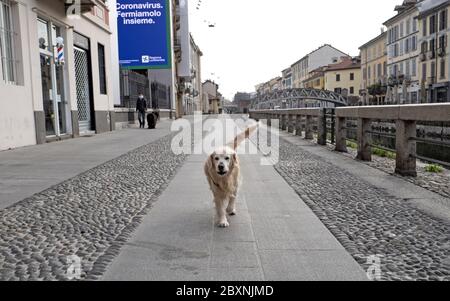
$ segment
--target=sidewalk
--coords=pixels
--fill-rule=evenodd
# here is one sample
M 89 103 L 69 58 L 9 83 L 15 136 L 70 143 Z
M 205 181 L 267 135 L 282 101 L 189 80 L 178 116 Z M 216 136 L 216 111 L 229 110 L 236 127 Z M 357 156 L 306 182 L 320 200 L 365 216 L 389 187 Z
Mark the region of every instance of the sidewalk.
M 145 218 L 140 226 L 104 274 L 102 280 L 215 280 L 219 281 L 284 280 L 368 280 L 361 268 L 292 189 L 271 166 L 260 166 L 259 156 L 241 156 L 241 160 L 244 183 L 238 199 L 238 216 L 230 218 L 231 228 L 223 229 L 215 227 L 212 197 L 203 174 L 204 156 L 192 155 L 187 161 Z
M 9 151 L 0 152 L 0 210 L 46 189 L 82 173 L 132 150 L 162 138 L 170 133 L 171 120 L 163 120 L 155 130 L 148 130 L 133 128 L 96 135 L 92 137 L 84 137 L 46 144 L 26 147 Z

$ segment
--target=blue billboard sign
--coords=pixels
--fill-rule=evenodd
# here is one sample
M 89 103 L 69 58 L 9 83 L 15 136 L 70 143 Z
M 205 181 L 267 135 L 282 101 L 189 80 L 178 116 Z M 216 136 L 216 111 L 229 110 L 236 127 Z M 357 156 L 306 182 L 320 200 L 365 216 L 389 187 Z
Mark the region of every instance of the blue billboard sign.
M 122 68 L 131 69 L 167 69 L 171 68 L 171 58 L 170 5 L 169 0 L 117 0 L 117 15 L 119 50 L 119 62 Z

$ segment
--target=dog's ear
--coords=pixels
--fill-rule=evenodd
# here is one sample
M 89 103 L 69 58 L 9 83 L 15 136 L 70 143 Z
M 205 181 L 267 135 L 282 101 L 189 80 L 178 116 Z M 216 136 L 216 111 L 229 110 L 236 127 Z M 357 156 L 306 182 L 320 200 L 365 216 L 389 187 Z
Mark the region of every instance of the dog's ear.
M 234 169 L 234 167 L 239 165 L 239 162 L 238 157 L 236 153 L 235 153 L 231 156 L 232 158 L 232 160 L 230 165 L 230 169 Z
M 213 168 L 214 161 L 215 155 L 215 153 L 214 153 L 210 155 L 207 161 L 207 166 L 208 170 L 212 170 Z

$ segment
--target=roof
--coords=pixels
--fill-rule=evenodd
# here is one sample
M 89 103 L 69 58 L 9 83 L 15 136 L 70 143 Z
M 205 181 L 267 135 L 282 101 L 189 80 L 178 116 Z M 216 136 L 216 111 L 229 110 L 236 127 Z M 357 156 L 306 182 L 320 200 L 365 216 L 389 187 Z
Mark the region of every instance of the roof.
M 329 44 L 325 44 L 323 45 L 309 53 L 303 57 L 299 60 L 292 64 L 291 67 L 297 64 L 306 58 L 310 55 L 316 52 L 325 47 L 329 47 L 347 56 L 349 56 L 349 55 L 342 51 L 336 48 Z
M 387 31 L 383 31 L 383 33 L 382 33 L 376 37 L 362 45 L 362 46 L 359 47 L 360 50 L 365 47 L 378 41 L 382 39 L 382 38 L 386 38 L 387 36 Z
M 359 58 L 354 59 L 356 58 L 349 59 L 351 58 L 346 58 L 341 62 L 336 64 L 332 64 L 327 67 L 326 72 L 331 71 L 341 70 L 352 69 L 360 69 L 361 67 L 361 62 Z
M 395 7 L 395 11 L 397 11 L 397 14 L 383 23 L 383 25 L 388 26 L 399 19 L 400 18 L 408 14 L 417 9 L 417 3 L 421 2 L 423 0 L 405 0 L 402 5 L 399 5 Z
M 433 12 L 435 10 L 450 5 L 450 0 L 425 0 L 417 5 L 417 6 L 419 10 L 419 16 L 421 17 Z

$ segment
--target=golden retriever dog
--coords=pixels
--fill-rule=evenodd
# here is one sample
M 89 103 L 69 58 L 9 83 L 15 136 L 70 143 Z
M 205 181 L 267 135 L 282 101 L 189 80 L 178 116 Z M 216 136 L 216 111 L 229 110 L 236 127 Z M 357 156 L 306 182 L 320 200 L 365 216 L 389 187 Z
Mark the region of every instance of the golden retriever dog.
M 208 181 L 209 185 L 214 197 L 214 201 L 217 213 L 218 226 L 224 228 L 229 227 L 229 223 L 227 219 L 227 213 L 231 216 L 236 215 L 236 200 L 239 187 L 241 183 L 240 166 L 239 159 L 236 150 L 241 143 L 250 136 L 252 132 L 256 130 L 257 126 L 249 128 L 243 133 L 237 136 L 231 144 L 217 149 L 209 156 L 204 166 L 204 171 Z

